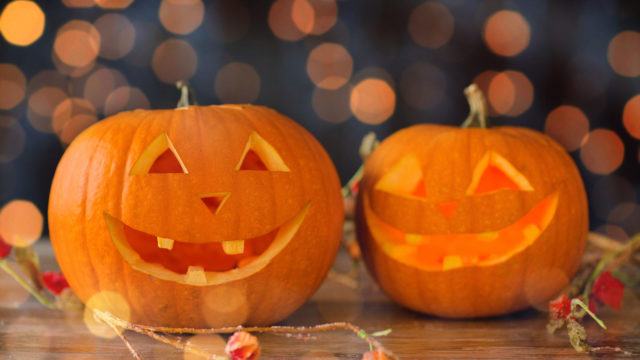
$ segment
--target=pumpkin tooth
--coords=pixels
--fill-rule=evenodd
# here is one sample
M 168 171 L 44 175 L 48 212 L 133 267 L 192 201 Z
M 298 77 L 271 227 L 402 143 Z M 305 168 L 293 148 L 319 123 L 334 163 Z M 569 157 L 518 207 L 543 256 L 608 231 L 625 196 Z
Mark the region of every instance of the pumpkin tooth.
M 192 285 L 203 285 L 207 283 L 206 275 L 203 267 L 199 266 L 189 266 L 187 273 L 185 276 L 185 282 Z
M 174 240 L 168 238 L 158 237 L 157 238 L 157 244 L 158 248 L 172 250 L 174 245 Z
M 233 255 L 242 254 L 244 251 L 244 240 L 233 240 L 231 241 L 223 241 L 222 244 L 223 251 L 228 255 Z

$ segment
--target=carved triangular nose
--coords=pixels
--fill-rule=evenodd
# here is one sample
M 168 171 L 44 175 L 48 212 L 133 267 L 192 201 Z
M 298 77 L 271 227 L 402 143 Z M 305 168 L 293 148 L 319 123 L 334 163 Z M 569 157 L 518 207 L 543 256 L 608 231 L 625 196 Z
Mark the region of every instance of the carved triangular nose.
M 217 214 L 221 209 L 225 202 L 231 193 L 225 192 L 221 193 L 215 193 L 211 194 L 201 195 L 201 199 L 205 206 L 210 210 L 213 215 Z

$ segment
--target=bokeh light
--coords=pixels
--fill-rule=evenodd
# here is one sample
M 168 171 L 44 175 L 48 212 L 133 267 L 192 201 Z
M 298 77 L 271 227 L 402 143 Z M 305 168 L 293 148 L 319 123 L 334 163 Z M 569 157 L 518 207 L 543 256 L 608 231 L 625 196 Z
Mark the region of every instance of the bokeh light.
M 527 76 L 520 72 L 508 70 L 503 72 L 498 73 L 491 77 L 487 92 L 487 99 L 492 108 L 497 114 L 515 117 L 523 113 L 530 108 L 533 102 L 533 86 Z
M 31 1 L 17 0 L 8 3 L 0 15 L 0 32 L 9 43 L 19 46 L 26 46 L 30 45 L 36 41 L 42 36 L 45 26 L 45 14 L 36 2 Z
M 309 55 L 306 67 L 308 75 L 315 85 L 324 89 L 337 89 L 341 87 L 350 79 L 353 68 L 353 60 L 347 49 L 342 45 L 335 43 L 323 43 L 312 50 Z
M 70 143 L 79 133 L 97 121 L 96 110 L 92 103 L 85 99 L 81 98 L 67 98 L 57 105 L 52 116 L 52 127 L 54 131 L 59 137 L 62 142 L 66 144 Z
M 318 87 L 314 89 L 312 96 L 312 106 L 315 113 L 321 119 L 333 123 L 338 123 L 343 122 L 350 118 L 352 114 L 350 107 L 350 95 L 352 89 L 350 85 L 346 85 L 338 89 L 332 90 L 323 89 Z
M 162 0 L 159 10 L 159 17 L 162 24 L 168 31 L 175 34 L 184 35 L 191 33 L 202 24 L 204 17 L 204 5 L 202 0 Z
M 485 70 L 479 74 L 473 79 L 473 83 L 476 84 L 485 95 L 486 97 L 489 93 L 489 87 L 492 80 L 499 72 L 492 70 Z M 487 101 L 487 105 L 489 109 L 489 115 L 494 116 L 498 115 L 497 111 L 493 107 L 490 101 Z
M 627 101 L 624 107 L 623 114 L 623 125 L 630 135 L 637 139 L 640 139 L 640 95 L 636 95 Z
M 114 10 L 119 9 L 124 9 L 130 6 L 133 1 L 134 0 L 94 0 L 97 5 L 102 8 L 106 9 L 110 9 Z
M 410 106 L 417 109 L 424 110 L 430 109 L 442 103 L 445 97 L 447 82 L 446 76 L 442 70 L 426 62 L 416 62 L 405 69 L 402 73 L 400 80 L 399 87 L 400 93 L 405 102 Z
M 16 65 L 2 63 L 0 66 L 0 109 L 7 110 L 14 108 L 17 105 L 24 99 L 26 88 L 26 78 L 20 69 Z
M 491 51 L 498 55 L 507 57 L 516 56 L 526 49 L 530 41 L 530 27 L 528 21 L 518 12 L 510 10 L 500 10 L 491 15 L 487 20 L 484 27 L 483 38 L 486 44 Z
M 227 358 L 224 350 L 227 342 L 219 335 L 215 334 L 198 334 L 189 338 L 186 342 L 183 354 L 183 360 L 202 360 L 222 358 Z
M 188 42 L 178 39 L 168 39 L 162 43 L 155 49 L 152 60 L 152 67 L 154 72 L 158 78 L 165 83 L 174 84 L 178 81 L 185 81 L 191 78 L 195 73 L 197 66 L 198 60 L 196 52 Z
M 115 13 L 109 13 L 102 16 L 95 21 L 94 25 L 100 35 L 101 41 L 101 45 L 99 53 L 100 57 L 112 60 L 120 59 L 129 53 L 133 48 L 135 41 L 135 28 L 126 16 Z
M 107 97 L 117 88 L 128 85 L 127 81 L 123 74 L 116 70 L 107 68 L 100 68 L 88 76 L 84 84 L 83 97 L 91 102 L 98 111 L 102 112 L 104 109 Z
M 72 8 L 90 8 L 95 6 L 95 0 L 62 0 L 62 3 L 66 6 Z
M 350 108 L 355 117 L 362 122 L 372 125 L 379 124 L 389 119 L 395 110 L 396 100 L 396 96 L 394 91 L 390 85 L 384 80 L 375 78 L 368 78 L 361 81 L 354 86 L 351 92 L 350 99 Z
M 26 247 L 31 245 L 39 239 L 42 233 L 43 227 L 43 216 L 39 209 L 30 201 L 17 199 L 19 200 L 13 200 L 6 204 L 0 211 L 0 235 L 6 243 L 16 247 Z
M 338 8 L 335 0 L 297 0 L 297 2 L 301 4 L 307 2 L 313 8 L 313 24 L 310 33 L 314 35 L 319 35 L 323 34 L 332 28 L 337 23 Z M 306 26 L 304 25 L 305 21 L 304 16 L 307 12 L 303 8 L 302 13 L 303 20 L 296 18 L 301 15 L 299 12 L 294 11 L 292 15 L 295 24 L 302 23 L 301 27 L 303 30 Z
M 620 241 L 626 241 L 629 237 L 625 230 L 620 226 L 608 224 L 604 224 L 595 229 L 595 232 L 602 234 L 610 238 Z
M 589 121 L 586 115 L 577 107 L 569 105 L 561 105 L 550 112 L 547 117 L 545 123 L 545 132 L 550 136 L 560 143 L 563 147 L 569 151 L 573 151 L 579 149 L 582 143 L 589 131 Z
M 313 30 L 314 22 L 314 9 L 308 1 L 304 0 L 277 0 L 271 4 L 268 16 L 268 24 L 274 35 L 282 40 L 289 41 L 297 41 L 309 34 Z
M 610 65 L 617 74 L 627 77 L 635 77 L 640 76 L 640 32 L 634 31 L 622 31 L 611 40 L 608 47 L 608 60 Z
M 44 132 L 52 132 L 53 130 L 51 126 L 51 116 L 56 106 L 69 96 L 60 88 L 53 86 L 43 86 L 31 94 L 28 101 L 28 106 L 29 106 L 27 115 L 30 123 L 35 129 Z
M 25 140 L 26 136 L 24 131 L 19 122 L 9 116 L 0 115 L 0 163 L 4 163 L 12 161 L 22 153 L 25 147 Z
M 454 29 L 454 17 L 446 6 L 438 2 L 432 1 L 428 1 L 414 8 L 409 17 L 408 32 L 415 43 L 421 46 L 434 49 L 443 46 L 450 40 L 453 35 Z
M 95 318 L 94 314 L 94 310 L 98 310 L 109 313 L 118 318 L 125 321 L 130 321 L 131 311 L 129 304 L 123 296 L 118 293 L 111 291 L 100 291 L 91 296 L 85 304 L 83 319 L 85 325 L 93 335 L 103 338 L 114 338 L 118 335 L 113 328 L 101 321 Z
M 72 20 L 63 25 L 58 31 L 54 43 L 54 51 L 56 56 L 64 63 L 73 67 L 85 67 L 94 62 L 100 50 L 101 41 L 99 32 L 91 23 L 80 20 Z
M 104 111 L 103 111 L 105 115 L 112 115 L 122 111 L 140 109 L 146 109 L 150 108 L 150 104 L 146 95 L 138 88 L 126 86 L 121 86 L 112 91 L 108 96 L 105 102 Z
M 202 305 L 200 310 L 208 326 L 213 327 L 219 327 L 231 323 L 235 323 L 240 324 L 245 323 L 249 315 L 250 308 L 247 299 L 246 288 L 235 285 L 218 287 L 205 287 L 204 292 Z
M 595 129 L 587 135 L 580 152 L 580 157 L 583 163 L 588 170 L 596 174 L 606 175 L 611 173 L 617 169 L 622 163 L 624 156 L 624 145 L 618 134 L 613 131 L 606 129 Z
M 216 75 L 214 87 L 217 96 L 221 103 L 250 103 L 256 100 L 259 95 L 261 81 L 258 73 L 252 65 L 239 62 L 232 62 L 223 66 Z

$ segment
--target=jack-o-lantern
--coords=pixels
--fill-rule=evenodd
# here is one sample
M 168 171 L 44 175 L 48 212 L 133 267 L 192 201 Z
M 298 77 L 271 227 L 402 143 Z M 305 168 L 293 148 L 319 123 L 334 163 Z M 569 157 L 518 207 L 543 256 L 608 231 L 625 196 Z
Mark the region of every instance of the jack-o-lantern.
M 484 97 L 473 84 L 466 90 L 472 110 L 466 124 L 480 123 L 480 128 L 465 126 L 461 128 L 432 125 L 418 125 L 399 131 L 382 142 L 367 160 L 358 198 L 358 235 L 368 267 L 384 291 L 398 303 L 421 312 L 447 317 L 477 317 L 504 314 L 544 302 L 562 289 L 577 270 L 585 244 L 588 227 L 588 211 L 583 183 L 573 161 L 557 143 L 540 132 L 516 127 L 486 128 Z
M 322 147 L 307 131 L 290 119 L 268 108 L 248 105 L 190 106 L 173 110 L 135 111 L 118 114 L 91 127 L 74 140 L 59 163 L 52 185 L 49 210 L 50 235 L 57 259 L 71 287 L 84 302 L 102 292 L 116 293 L 125 301 L 133 322 L 150 325 L 200 327 L 272 323 L 283 319 L 296 309 L 317 289 L 331 265 L 340 243 L 343 214 L 339 180 L 332 162 Z

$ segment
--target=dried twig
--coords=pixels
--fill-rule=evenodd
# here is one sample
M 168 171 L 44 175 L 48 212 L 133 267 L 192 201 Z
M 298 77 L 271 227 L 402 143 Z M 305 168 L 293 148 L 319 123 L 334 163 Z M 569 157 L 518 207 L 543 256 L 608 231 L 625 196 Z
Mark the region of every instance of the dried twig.
M 322 324 L 307 327 L 305 326 L 281 326 L 259 327 L 244 327 L 240 326 L 234 327 L 208 328 L 203 329 L 195 328 L 184 328 L 156 327 L 134 324 L 116 317 L 112 313 L 94 309 L 94 316 L 106 323 L 110 323 L 117 327 L 143 334 L 165 343 L 169 344 L 180 349 L 187 350 L 187 345 L 181 340 L 175 340 L 161 335 L 158 333 L 173 334 L 228 334 L 240 331 L 262 333 L 289 334 L 306 334 L 341 330 L 346 331 L 350 331 L 368 343 L 370 347 L 384 353 L 391 359 L 398 359 L 396 355 L 392 352 L 384 347 L 380 342 L 361 328 L 348 322 L 338 322 Z

